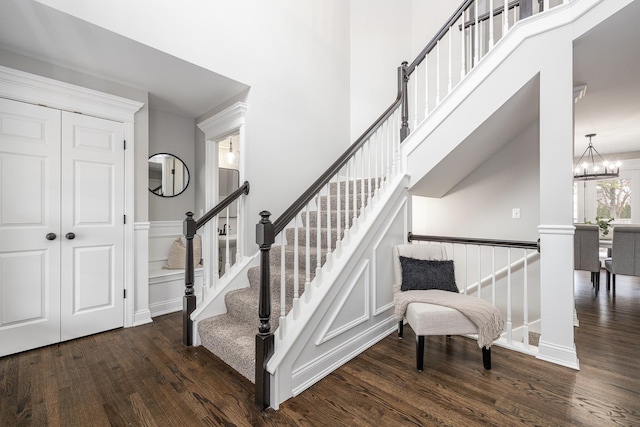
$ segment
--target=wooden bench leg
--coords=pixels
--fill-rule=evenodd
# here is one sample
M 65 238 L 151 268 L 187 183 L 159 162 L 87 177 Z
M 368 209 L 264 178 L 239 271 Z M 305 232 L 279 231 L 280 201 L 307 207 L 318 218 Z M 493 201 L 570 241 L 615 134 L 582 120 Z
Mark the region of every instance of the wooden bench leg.
M 403 320 L 402 320 L 398 322 L 398 338 L 401 339 L 403 338 Z
M 416 366 L 418 371 L 423 371 L 424 353 L 424 336 L 417 336 L 416 339 L 416 358 L 417 362 Z
M 491 349 L 483 346 L 482 351 L 483 361 L 483 365 L 486 370 L 491 370 Z

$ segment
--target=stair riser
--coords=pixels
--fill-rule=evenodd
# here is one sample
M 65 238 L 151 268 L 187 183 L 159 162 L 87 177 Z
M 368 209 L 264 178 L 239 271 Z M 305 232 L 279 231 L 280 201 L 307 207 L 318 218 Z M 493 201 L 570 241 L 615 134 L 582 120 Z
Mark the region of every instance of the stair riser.
M 364 186 L 365 193 L 368 193 L 370 188 L 373 190 L 374 187 L 373 184 L 375 180 L 371 179 L 365 179 L 364 181 L 362 179 L 358 179 L 356 182 L 355 188 L 357 192 L 361 192 L 363 182 L 364 182 Z M 337 194 L 337 183 L 333 182 L 330 185 L 330 194 Z M 340 193 L 344 192 L 347 187 L 346 182 L 342 181 L 340 184 Z M 349 181 L 348 185 L 350 193 L 353 193 L 354 185 L 353 181 Z M 380 181 L 380 179 L 377 180 Z
M 299 228 L 298 233 L 298 245 L 305 246 L 307 242 L 306 228 Z M 317 228 L 310 228 L 309 239 L 311 248 L 317 247 Z M 285 231 L 288 244 L 293 245 L 295 241 L 295 229 L 287 229 Z M 320 240 L 323 250 L 326 250 L 327 244 L 327 229 L 322 227 L 321 232 L 321 240 Z M 332 249 L 335 249 L 337 237 L 337 231 L 334 227 L 331 231 L 331 239 Z M 343 238 L 345 233 L 344 228 L 341 228 L 340 233 L 341 238 Z
M 330 197 L 331 206 L 330 204 L 331 210 L 337 210 L 337 205 L 338 197 L 335 195 L 330 196 Z M 321 210 L 326 212 L 327 208 L 327 196 L 320 196 L 320 202 Z M 340 206 L 341 210 L 344 210 L 346 206 L 346 198 L 344 193 L 341 193 L 340 198 Z M 356 198 L 356 205 L 359 209 L 362 205 L 362 201 L 363 199 L 359 193 Z M 353 195 L 351 192 L 349 195 L 349 209 L 353 211 Z M 364 198 L 366 206 L 370 197 L 367 193 Z
M 309 216 L 309 220 L 307 221 L 306 213 L 304 211 L 302 214 L 302 221 L 304 226 L 309 226 L 313 228 L 317 227 L 318 223 L 316 214 L 312 212 Z M 337 226 L 338 213 L 334 211 L 330 214 L 331 220 L 331 227 L 333 228 Z M 322 213 L 320 219 L 320 223 L 322 228 L 327 228 L 327 217 L 326 213 Z M 340 224 L 341 230 L 345 228 L 346 221 L 344 211 L 340 215 Z M 348 220 L 349 228 L 353 223 L 353 214 L 348 215 Z
M 280 270 L 273 268 L 271 271 L 271 290 L 272 296 L 279 298 L 281 285 L 281 277 Z M 285 275 L 285 292 L 287 296 L 292 298 L 294 293 L 294 275 L 292 271 L 288 271 Z M 255 271 L 251 270 L 248 273 L 249 282 L 251 287 L 255 289 L 259 289 L 260 279 L 260 271 L 258 267 Z M 305 289 L 306 275 L 306 270 L 302 268 L 299 272 L 298 282 L 299 290 L 299 295 L 301 295 Z M 311 267 L 310 272 L 310 282 L 315 278 L 316 269 Z
M 270 252 L 270 261 L 272 266 L 280 268 L 281 264 L 281 247 L 279 246 L 273 246 Z M 293 269 L 295 256 L 294 249 L 291 245 L 285 248 L 285 268 Z M 304 271 L 306 264 L 306 252 L 304 246 L 300 246 L 298 249 L 297 259 L 298 258 L 299 271 Z M 317 265 L 317 257 L 315 248 L 311 248 L 310 255 L 310 268 L 315 269 Z M 323 264 L 325 260 L 325 256 L 324 251 L 320 262 Z
M 231 316 L 238 321 L 250 325 L 255 325 L 255 331 L 258 332 L 259 321 L 258 310 L 258 302 L 257 295 L 244 293 L 230 293 L 225 296 L 225 303 L 227 306 L 227 315 Z M 270 323 L 272 332 L 279 326 L 280 306 L 280 298 L 272 298 Z M 288 295 L 286 301 L 286 312 L 290 311 L 292 307 L 293 295 Z

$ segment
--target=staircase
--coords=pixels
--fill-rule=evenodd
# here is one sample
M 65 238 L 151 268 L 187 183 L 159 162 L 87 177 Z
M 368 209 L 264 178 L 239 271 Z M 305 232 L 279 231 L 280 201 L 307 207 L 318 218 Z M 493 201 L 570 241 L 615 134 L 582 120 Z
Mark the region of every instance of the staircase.
M 298 295 L 302 295 L 305 289 L 307 253 L 309 253 L 309 282 L 314 281 L 318 265 L 318 237 L 320 237 L 320 267 L 325 265 L 328 250 L 327 233 L 331 233 L 330 242 L 332 251 L 338 246 L 338 219 L 340 223 L 340 241 L 345 235 L 345 225 L 351 226 L 360 213 L 363 206 L 367 205 L 374 190 L 379 189 L 373 183 L 380 185 L 381 180 L 349 181 L 347 192 L 347 182 L 340 182 L 340 192 L 335 182 L 329 186 L 329 195 L 322 195 L 315 199 L 320 205 L 320 226 L 318 230 L 318 211 L 300 213 L 301 226 L 297 228 L 297 247 L 293 246 L 296 239 L 296 228 L 286 228 L 285 233 L 287 243 L 284 247 L 285 313 L 289 313 L 292 308 L 295 295 L 294 285 L 296 276 L 295 257 L 298 265 Z M 255 336 L 258 323 L 258 307 L 260 280 L 260 266 L 249 268 L 247 276 L 249 287 L 228 292 L 225 296 L 225 302 L 227 313 L 202 320 L 197 326 L 202 345 L 252 382 L 255 382 Z M 275 245 L 271 251 L 271 283 L 272 331 L 279 327 L 281 309 L 282 245 Z M 331 227 L 327 228 L 328 211 L 330 219 Z M 350 199 L 347 212 L 347 193 Z M 361 190 L 364 181 L 364 192 Z M 354 188 L 357 194 L 354 199 Z M 353 209 L 354 201 L 357 207 Z M 307 234 L 309 239 L 307 246 Z
M 248 287 L 223 293 L 227 313 L 210 318 L 196 316 L 201 344 L 256 384 L 256 403 L 276 409 L 281 402 L 303 391 L 395 330 L 396 323 L 393 311 L 391 247 L 405 242 L 411 225 L 409 189 L 439 198 L 510 140 L 505 112 L 519 110 L 522 103 L 533 107 L 525 111 L 525 119 L 538 120 L 540 147 L 549 146 L 540 162 L 544 171 L 563 168 L 554 162 L 558 128 L 564 141 L 571 141 L 572 109 L 562 109 L 563 117 L 556 115 L 557 105 L 568 106 L 572 101 L 569 74 L 571 59 L 559 46 L 570 46 L 574 38 L 593 24 L 590 13 L 602 20 L 623 6 L 600 0 L 576 0 L 551 7 L 548 0 L 538 2 L 537 11 L 548 13 L 548 18 L 533 18 L 520 25 L 514 13 L 520 2 L 503 2 L 491 13 L 482 14 L 472 0 L 466 0 L 413 62 L 398 68 L 398 98 L 337 161 L 274 222 L 267 221 L 269 234 L 263 231 L 259 245 L 271 247 L 270 279 L 260 283 L 260 266 L 247 269 Z M 572 271 L 566 259 L 572 248 L 572 228 L 561 223 L 538 227 L 545 256 L 561 267 L 540 269 L 540 306 L 553 307 L 541 321 L 541 335 L 528 335 L 522 342 L 540 342 L 538 358 L 577 369 L 572 320 L 565 315 L 573 309 L 573 289 L 556 283 L 571 283 Z M 265 311 L 259 320 L 259 297 L 271 285 L 269 329 Z M 492 120 L 499 124 L 486 138 L 468 138 Z M 264 339 L 261 343 L 264 369 L 256 373 L 255 342 Z M 487 46 L 478 43 L 482 25 L 490 30 Z M 461 46 L 457 55 L 458 66 L 451 66 L 452 46 Z M 441 54 L 441 43 L 448 47 L 449 55 Z M 501 23 L 502 31 L 491 33 Z

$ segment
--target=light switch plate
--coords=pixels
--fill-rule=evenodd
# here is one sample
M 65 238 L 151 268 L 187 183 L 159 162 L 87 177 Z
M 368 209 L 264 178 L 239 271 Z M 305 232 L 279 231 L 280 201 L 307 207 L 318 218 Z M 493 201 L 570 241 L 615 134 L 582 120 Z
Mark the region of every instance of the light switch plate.
M 520 219 L 520 209 L 518 208 L 513 208 L 512 211 L 512 218 L 515 219 Z

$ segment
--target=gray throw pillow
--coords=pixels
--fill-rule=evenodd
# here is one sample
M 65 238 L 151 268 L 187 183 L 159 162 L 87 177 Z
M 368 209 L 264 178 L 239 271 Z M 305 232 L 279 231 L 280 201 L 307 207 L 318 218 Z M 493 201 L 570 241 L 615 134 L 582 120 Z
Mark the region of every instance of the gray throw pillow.
M 435 289 L 455 292 L 459 292 L 455 282 L 454 265 L 452 260 L 422 260 L 400 256 L 400 261 L 402 269 L 402 278 L 401 291 L 416 290 L 428 290 Z

